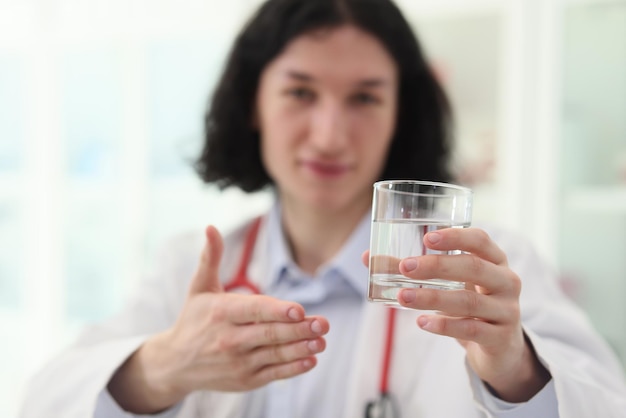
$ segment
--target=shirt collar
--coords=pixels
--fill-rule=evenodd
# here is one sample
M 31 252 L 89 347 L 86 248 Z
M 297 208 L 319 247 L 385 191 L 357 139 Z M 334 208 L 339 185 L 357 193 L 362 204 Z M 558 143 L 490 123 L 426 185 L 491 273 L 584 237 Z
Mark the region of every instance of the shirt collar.
M 334 271 L 342 277 L 361 295 L 365 298 L 367 291 L 367 284 L 368 270 L 361 261 L 361 254 L 368 248 L 370 240 L 370 214 L 364 216 L 341 249 L 329 262 L 319 268 L 318 275 L 323 275 L 328 272 Z M 268 230 L 269 258 L 269 288 L 276 286 L 286 270 L 299 271 L 293 260 L 282 229 L 280 204 L 276 202 L 268 214 L 267 226 Z

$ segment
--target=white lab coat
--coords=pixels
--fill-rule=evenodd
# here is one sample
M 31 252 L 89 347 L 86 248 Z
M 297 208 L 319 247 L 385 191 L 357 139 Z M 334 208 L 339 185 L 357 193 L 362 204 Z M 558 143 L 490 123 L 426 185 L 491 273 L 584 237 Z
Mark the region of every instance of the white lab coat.
M 116 369 L 148 336 L 173 324 L 185 298 L 189 282 L 195 271 L 204 240 L 201 233 L 174 239 L 161 255 L 159 265 L 140 286 L 123 311 L 113 318 L 86 331 L 77 343 L 35 376 L 26 394 L 21 418 L 92 418 L 96 399 Z M 556 391 L 560 416 L 564 418 L 626 418 L 626 389 L 621 366 L 607 346 L 592 329 L 586 317 L 560 291 L 552 273 L 527 245 L 514 236 L 490 230 L 491 236 L 507 254 L 511 268 L 523 279 L 521 302 L 524 328 L 542 361 L 551 372 Z M 398 310 L 390 378 L 390 389 L 401 405 L 403 417 L 440 418 L 445 417 L 470 418 L 487 416 L 472 386 L 481 383 L 469 377 L 462 347 L 453 339 L 434 335 L 418 329 L 415 323 L 416 313 L 410 310 Z M 364 404 L 377 397 L 381 358 L 386 327 L 386 315 L 381 305 L 365 303 L 353 365 L 347 370 L 351 374 L 346 392 L 346 409 L 342 416 L 348 418 L 363 416 Z M 197 392 L 187 397 L 177 417 L 184 418 L 199 417 L 199 411 L 212 411 L 210 417 L 240 418 L 245 394 Z M 249 277 L 263 289 L 266 273 L 267 231 L 262 223 L 248 270 Z M 247 224 L 226 235 L 224 257 L 221 266 L 223 278 L 231 277 L 238 262 Z

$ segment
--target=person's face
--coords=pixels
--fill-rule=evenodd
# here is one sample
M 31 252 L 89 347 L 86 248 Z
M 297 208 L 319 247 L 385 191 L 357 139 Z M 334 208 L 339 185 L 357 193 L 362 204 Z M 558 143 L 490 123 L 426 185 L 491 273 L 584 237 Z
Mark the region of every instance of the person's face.
M 291 41 L 280 55 L 267 65 L 261 75 L 256 102 L 256 123 L 261 135 L 261 153 L 264 166 L 276 184 L 282 199 L 323 209 L 338 210 L 348 205 L 370 206 L 372 185 L 382 171 L 395 126 L 398 88 L 398 77 L 396 65 L 392 57 L 376 38 L 353 26 L 343 26 L 335 29 L 319 31 L 302 35 Z

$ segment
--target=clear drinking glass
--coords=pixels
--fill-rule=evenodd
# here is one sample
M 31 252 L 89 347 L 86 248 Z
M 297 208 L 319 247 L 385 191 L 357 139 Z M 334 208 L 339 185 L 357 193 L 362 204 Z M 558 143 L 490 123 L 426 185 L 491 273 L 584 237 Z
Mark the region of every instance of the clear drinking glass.
M 435 278 L 424 280 L 413 280 L 399 273 L 399 262 L 405 257 L 429 254 L 457 254 L 461 251 L 436 251 L 426 248 L 423 244 L 424 235 L 429 232 L 446 228 L 464 228 L 469 226 L 471 222 L 473 193 L 471 189 L 447 183 L 405 180 L 379 181 L 374 184 L 369 269 L 368 300 L 398 306 L 397 295 L 402 288 L 421 288 L 425 287 L 449 290 L 464 288 L 465 283 Z

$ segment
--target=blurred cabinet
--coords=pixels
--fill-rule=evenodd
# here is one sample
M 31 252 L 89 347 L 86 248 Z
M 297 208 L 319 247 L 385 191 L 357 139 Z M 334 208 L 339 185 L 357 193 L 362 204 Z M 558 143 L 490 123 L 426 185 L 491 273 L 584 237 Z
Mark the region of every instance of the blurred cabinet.
M 523 232 L 538 248 L 560 274 L 563 286 L 573 299 L 588 312 L 594 324 L 626 364 L 626 259 L 626 0 L 592 0 L 426 1 L 414 2 L 406 0 L 400 3 L 414 22 L 433 66 L 450 95 L 456 119 L 457 144 L 453 167 L 460 180 L 476 189 L 475 220 L 494 222 Z
M 566 3 L 563 13 L 563 31 L 561 61 L 562 90 L 560 100 L 561 139 L 560 144 L 560 192 L 558 250 L 559 267 L 568 280 L 578 284 L 577 299 L 586 308 L 595 324 L 626 362 L 626 251 L 626 1 L 589 2 Z

